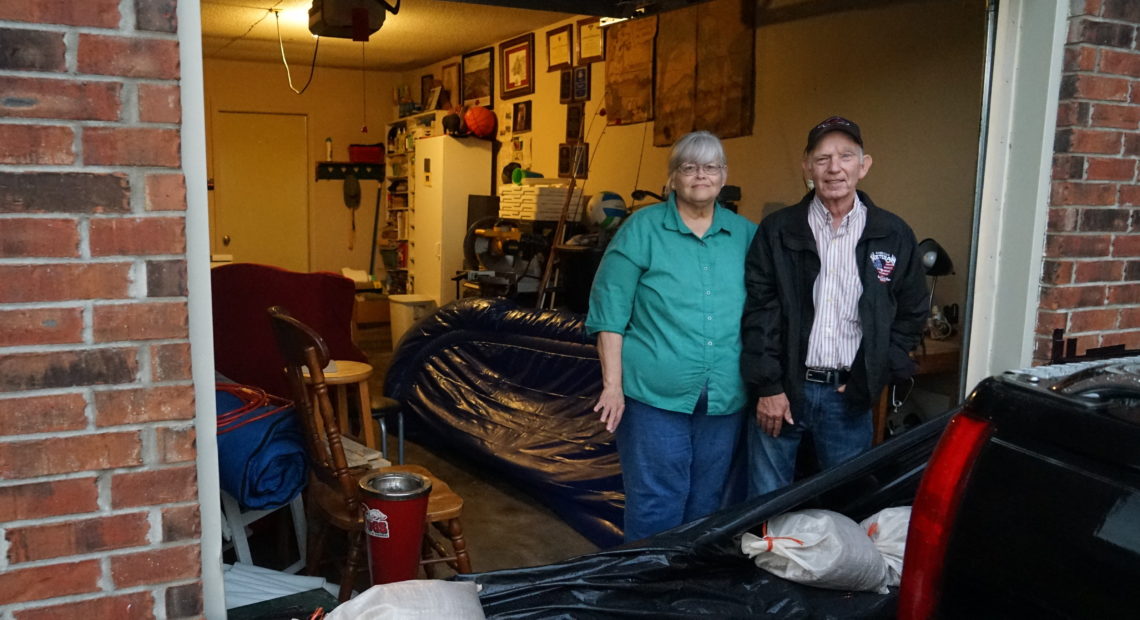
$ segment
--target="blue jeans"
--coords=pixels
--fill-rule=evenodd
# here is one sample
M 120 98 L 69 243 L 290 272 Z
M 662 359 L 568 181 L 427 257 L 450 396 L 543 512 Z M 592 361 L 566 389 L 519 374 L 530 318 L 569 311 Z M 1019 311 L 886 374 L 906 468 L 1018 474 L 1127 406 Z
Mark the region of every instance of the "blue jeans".
M 627 397 L 625 410 L 617 430 L 617 447 L 621 463 L 626 499 L 624 519 L 624 535 L 627 542 L 638 540 L 712 513 L 720 508 L 733 455 L 737 448 L 742 412 L 725 415 L 707 416 L 707 393 L 702 393 L 692 414 L 666 411 Z
M 806 431 L 811 433 L 819 464 L 822 469 L 830 468 L 851 459 L 870 448 L 873 435 L 873 425 L 870 409 L 852 407 L 843 393 L 837 393 L 835 385 L 805 382 L 803 402 L 793 402 L 791 411 L 795 424 L 790 426 L 785 423 L 778 437 L 774 438 L 764 432 L 752 421 L 748 426 L 747 436 L 750 468 L 749 476 L 750 496 L 755 497 L 790 485 L 793 480 L 797 453 L 802 436 Z

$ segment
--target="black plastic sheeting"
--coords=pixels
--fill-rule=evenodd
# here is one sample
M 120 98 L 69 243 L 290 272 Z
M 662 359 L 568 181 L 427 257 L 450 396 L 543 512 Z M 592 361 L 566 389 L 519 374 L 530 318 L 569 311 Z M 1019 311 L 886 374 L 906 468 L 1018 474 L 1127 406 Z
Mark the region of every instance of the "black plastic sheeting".
M 563 519 L 599 547 L 609 547 L 622 542 L 623 486 L 614 440 L 591 410 L 601 389 L 601 374 L 594 338 L 586 334 L 580 314 L 520 307 L 505 299 L 476 298 L 456 301 L 415 324 L 400 342 L 386 379 L 385 394 L 403 402 L 408 437 L 430 449 L 460 454 L 538 498 Z
M 487 617 L 503 619 L 540 618 L 712 618 L 829 619 L 894 618 L 897 604 L 897 587 L 888 594 L 828 590 L 786 581 L 758 568 L 740 550 L 740 537 L 746 530 L 758 533 L 761 522 L 790 510 L 821 508 L 838 511 L 858 521 L 886 507 L 912 504 L 922 472 L 950 414 L 946 414 L 891 440 L 849 462 L 781 490 L 638 542 L 546 566 L 455 576 L 456 580 L 477 582 L 481 586 L 480 599 Z

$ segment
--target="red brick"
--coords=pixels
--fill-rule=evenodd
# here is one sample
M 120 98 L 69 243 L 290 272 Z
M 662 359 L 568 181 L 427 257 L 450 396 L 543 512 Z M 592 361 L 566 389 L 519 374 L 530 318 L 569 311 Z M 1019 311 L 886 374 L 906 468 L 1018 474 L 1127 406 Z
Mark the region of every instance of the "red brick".
M 1095 127 L 1108 127 L 1135 130 L 1140 128 L 1140 106 L 1130 105 L 1117 105 L 1097 103 L 1092 106 L 1090 121 Z
M 1094 286 L 1042 286 L 1040 309 L 1051 310 L 1095 307 L 1099 307 L 1104 304 L 1106 293 L 1106 287 L 1102 285 Z
M 1063 101 L 1058 104 L 1057 123 L 1058 128 L 1073 126 L 1088 127 L 1091 109 L 1089 102 L 1067 101 Z
M 153 595 L 149 592 L 135 592 L 129 594 L 117 595 L 18 611 L 14 612 L 15 620 L 60 620 L 85 617 L 95 619 L 102 618 L 120 620 L 150 620 L 156 617 L 153 607 Z
M 1071 282 L 1074 270 L 1074 265 L 1073 261 L 1044 260 L 1043 267 L 1042 282 L 1050 285 L 1067 284 Z
M 189 343 L 171 343 L 169 344 L 156 344 L 151 347 L 152 373 L 152 379 L 157 382 L 188 380 L 192 379 Z
M 81 33 L 79 37 L 78 56 L 78 68 L 80 73 L 100 75 L 110 75 L 139 78 L 148 78 L 173 80 L 179 78 L 179 52 L 177 42 L 169 39 L 129 38 Z
M 126 178 L 120 174 L 62 173 L 10 173 L 0 172 L 0 213 L 27 213 L 48 212 L 87 213 L 120 212 L 129 210 L 129 187 Z
M 1082 209 L 1081 211 L 1079 227 L 1081 231 L 1092 232 L 1128 232 L 1133 210 L 1113 207 L 1105 208 Z
M 1084 235 L 1056 234 L 1048 233 L 1046 239 L 1045 257 L 1052 258 L 1096 257 L 1109 256 L 1111 240 L 1109 235 Z
M 73 149 L 73 132 L 69 127 L 0 124 L 0 164 L 65 165 L 69 165 L 75 162 L 75 155 Z
M 1068 312 L 1054 312 L 1039 310 L 1037 313 L 1037 321 L 1035 333 L 1042 335 L 1051 335 L 1054 329 L 1063 329 L 1067 327 Z
M 1084 18 L 1070 20 L 1070 27 L 1067 42 L 1072 43 L 1089 43 L 1098 45 L 1109 46 L 1127 49 L 1131 46 L 1134 35 L 1135 28 L 1128 24 L 1107 22 Z
M 89 82 L 60 79 L 0 76 L 0 92 L 4 93 L 4 97 L 0 97 L 0 116 L 19 118 L 30 118 L 115 121 L 120 118 L 120 92 L 123 85 L 113 82 Z
M 1074 334 L 1115 329 L 1119 313 L 1117 309 L 1095 309 L 1072 312 L 1070 316 L 1068 334 Z
M 8 527 L 6 537 L 9 543 L 8 558 L 12 564 L 124 548 L 146 546 L 149 528 L 147 512 L 135 512 L 101 517 L 25 527 Z
M 40 23 L 55 25 L 86 26 L 104 28 L 117 28 L 120 19 L 119 0 L 93 0 L 81 2 L 72 2 L 68 0 L 45 1 L 41 0 L 6 0 L 0 3 L 0 20 Z
M 1140 283 L 1132 283 L 1113 286 L 1108 287 L 1107 303 L 1112 304 L 1127 304 L 1131 305 L 1140 304 Z
M 101 572 L 99 559 L 40 566 L 0 572 L 0 602 L 7 604 L 38 600 L 99 591 L 98 582 Z
M 1140 235 L 1119 235 L 1114 239 L 1112 247 L 1112 256 L 1125 257 L 1131 257 L 1140 256 Z
M 93 256 L 108 256 L 170 254 L 181 254 L 185 252 L 185 219 L 181 217 L 160 217 L 126 218 L 93 218 L 90 223 L 90 248 Z
M 89 264 L 0 265 L 0 303 L 44 302 L 89 299 L 112 299 L 128 297 L 130 263 L 93 263 Z
M 1123 281 L 1135 281 L 1140 280 L 1140 261 L 1136 260 L 1126 261 Z
M 1062 77 L 1060 95 L 1061 99 L 1077 99 L 1123 101 L 1128 101 L 1129 85 L 1128 79 L 1091 74 L 1070 74 Z
M 0 219 L 0 228 L 4 229 L 0 237 L 0 258 L 79 257 L 79 241 L 78 220 L 70 219 L 25 218 Z
M 1063 71 L 1067 73 L 1081 71 L 1092 71 L 1096 68 L 1097 54 L 1097 48 L 1085 45 L 1067 46 L 1064 50 L 1064 60 Z
M 1140 307 L 1122 308 L 1120 319 L 1118 325 L 1120 329 L 1136 329 L 1140 328 Z
M 138 93 L 139 101 L 139 113 L 141 121 L 152 123 L 179 123 L 181 119 L 180 92 L 178 85 L 152 84 L 140 84 Z
M 78 343 L 82 342 L 83 320 L 82 308 L 31 308 L 19 310 L 0 310 L 0 346 L 15 346 Z
M 1070 16 L 1075 17 L 1084 15 L 1097 16 L 1100 14 L 1101 4 L 1101 0 L 1072 0 L 1070 8 Z
M 76 387 L 81 386 L 126 383 L 137 379 L 138 363 L 136 353 L 133 349 L 88 349 L 84 350 L 42 352 L 0 355 L 0 392 L 13 392 L 27 390 Z
M 193 420 L 195 415 L 194 404 L 194 389 L 192 385 L 182 385 L 132 389 L 97 390 L 94 394 L 96 413 L 95 421 L 97 426 L 102 427 L 158 421 L 183 420 Z
M 87 127 L 83 131 L 84 162 L 89 165 L 178 167 L 180 163 L 180 145 L 179 132 L 174 129 Z
M 141 440 L 137 431 L 81 435 L 24 441 L 0 443 L 0 478 L 15 479 L 134 466 L 141 464 Z
M 1092 180 L 1107 180 L 1130 181 L 1134 180 L 1136 175 L 1136 160 L 1115 158 L 1088 158 L 1087 179 Z
M 1134 23 L 1140 22 L 1140 6 L 1133 0 L 1103 0 L 1102 12 L 1101 15 L 1106 18 L 1113 19 L 1122 20 Z
M 1079 219 L 1079 209 L 1053 206 L 1048 211 L 1048 222 L 1047 227 L 1049 232 L 1071 232 L 1077 230 Z
M 1056 154 L 1053 159 L 1052 180 L 1082 180 L 1084 177 L 1085 157 L 1072 155 Z
M 164 174 L 152 174 L 147 176 L 145 193 L 146 197 L 146 211 L 184 211 L 186 207 L 186 190 L 184 176 L 180 174 Z
M 188 294 L 186 260 L 159 260 L 147 261 L 146 265 L 147 297 L 184 297 Z
M 5 436 L 74 430 L 80 430 L 86 427 L 85 402 L 83 395 L 75 393 L 36 397 L 16 397 L 0 398 L 0 436 Z M 0 324 L 5 320 L 0 317 Z
M 0 69 L 15 71 L 27 71 L 58 72 L 66 69 L 66 48 L 63 32 L 51 32 L 22 29 L 0 28 L 0 38 L 3 42 L 3 54 L 0 54 Z
M 1127 156 L 1140 156 L 1140 134 L 1131 132 L 1126 134 L 1123 136 L 1122 149 L 1122 155 Z
M 93 325 L 95 342 L 131 341 L 178 338 L 186 338 L 188 334 L 188 323 L 186 305 L 182 302 L 157 302 L 108 305 L 96 305 L 94 309 Z
M 1122 138 L 1123 134 L 1119 131 L 1090 129 L 1064 129 L 1057 132 L 1055 148 L 1057 152 L 1116 154 L 1121 153 Z
M 1076 263 L 1074 282 L 1078 284 L 1097 282 L 1120 282 L 1124 271 L 1124 261 L 1099 260 L 1097 261 L 1081 261 Z
M 166 608 L 167 618 L 180 618 L 201 617 L 203 608 L 202 586 L 200 582 L 193 583 L 170 587 L 166 589 Z
M 159 427 L 155 429 L 156 443 L 156 451 L 160 456 L 160 462 L 164 464 L 171 464 L 185 462 L 194 462 L 196 457 L 196 433 L 192 425 L 178 428 L 166 427 Z
M 112 478 L 112 503 L 114 509 L 197 501 L 196 466 L 192 465 L 114 474 Z
M 139 30 L 166 32 L 173 33 L 177 31 L 176 6 L 176 0 L 135 0 L 136 24 Z
M 1140 206 L 1140 185 L 1121 185 L 1120 188 L 1118 201 L 1121 206 Z
M 162 542 L 174 542 L 197 539 L 200 535 L 201 523 L 199 508 L 198 504 L 188 504 L 181 506 L 166 507 L 161 509 L 162 521 Z
M 1102 335 L 1099 346 L 1106 346 L 1123 345 L 1128 349 L 1135 349 L 1140 348 L 1140 331 L 1129 331 L 1125 332 L 1116 332 Z
M 96 484 L 96 477 L 66 479 L 11 486 L 0 486 L 0 522 L 6 522 L 46 518 L 55 516 L 93 512 L 98 509 L 98 492 Z
M 1104 49 L 1101 53 L 1099 64 L 1099 71 L 1104 73 L 1113 74 L 1124 75 L 1132 77 L 1140 77 L 1140 54 L 1108 49 Z
M 1052 347 L 1051 338 L 1046 336 L 1037 336 L 1034 340 L 1034 350 L 1032 364 L 1036 366 L 1047 363 L 1050 359 Z
M 1116 199 L 1117 191 L 1117 185 L 1109 183 L 1094 183 L 1060 182 L 1052 182 L 1051 200 L 1050 204 L 1055 206 L 1066 205 L 1113 205 Z
M 116 587 L 125 588 L 133 586 L 195 578 L 200 575 L 199 548 L 197 544 L 193 544 L 131 554 L 111 556 L 111 576 Z

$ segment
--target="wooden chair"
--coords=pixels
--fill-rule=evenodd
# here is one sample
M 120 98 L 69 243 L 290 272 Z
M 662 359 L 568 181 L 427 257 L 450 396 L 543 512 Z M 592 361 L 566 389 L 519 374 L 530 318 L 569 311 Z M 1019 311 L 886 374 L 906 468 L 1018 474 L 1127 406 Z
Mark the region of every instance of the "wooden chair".
M 305 435 L 305 443 L 311 466 L 308 505 L 322 521 L 348 534 L 348 547 L 339 593 L 340 601 L 348 600 L 356 573 L 364 564 L 364 535 L 358 479 L 366 470 L 348 468 L 338 420 L 330 399 L 323 369 L 329 363 L 329 352 L 321 336 L 277 305 L 268 309 L 278 346 L 285 360 L 285 373 L 292 390 Z M 393 468 L 420 473 L 432 479 L 433 489 L 429 498 L 428 521 L 451 538 L 454 554 L 441 553 L 441 558 L 428 557 L 427 551 L 442 550 L 442 546 L 425 540 L 425 567 L 434 562 L 447 561 L 458 572 L 471 572 L 460 520 L 463 501 L 448 485 L 420 466 L 398 466 Z M 328 529 L 311 522 L 309 529 L 314 535 L 308 554 L 307 572 L 317 574 Z

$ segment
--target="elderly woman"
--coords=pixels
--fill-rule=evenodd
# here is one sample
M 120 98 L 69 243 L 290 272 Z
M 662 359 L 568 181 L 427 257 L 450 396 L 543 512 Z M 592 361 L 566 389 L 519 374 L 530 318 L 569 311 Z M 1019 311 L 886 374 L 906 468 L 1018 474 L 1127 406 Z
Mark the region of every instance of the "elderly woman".
M 609 432 L 616 432 L 626 494 L 625 540 L 637 540 L 711 513 L 720 507 L 731 460 L 741 431 L 745 393 L 739 369 L 741 346 L 740 325 L 745 295 L 743 279 L 744 257 L 758 226 L 717 204 L 716 199 L 728 175 L 723 146 L 713 134 L 699 130 L 676 141 L 669 159 L 668 200 L 640 209 L 625 221 L 606 250 L 592 288 L 586 328 L 596 334 L 603 375 L 603 390 L 595 408 Z

